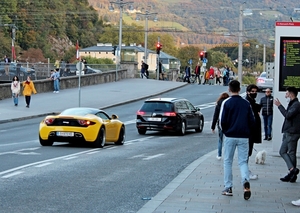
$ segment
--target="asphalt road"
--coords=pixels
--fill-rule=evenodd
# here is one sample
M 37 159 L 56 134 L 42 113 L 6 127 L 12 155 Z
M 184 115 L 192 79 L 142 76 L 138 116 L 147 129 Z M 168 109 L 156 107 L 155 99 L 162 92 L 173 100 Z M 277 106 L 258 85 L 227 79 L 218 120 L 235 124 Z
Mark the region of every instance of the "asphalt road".
M 38 140 L 38 126 L 41 118 L 3 124 L 0 125 L 1 140 L 0 145 L 0 175 L 0 210 L 7 213 L 14 212 L 90 212 L 123 213 L 136 212 L 143 206 L 148 199 L 154 196 L 170 182 L 185 168 L 196 159 L 217 148 L 217 134 L 211 134 L 210 127 L 214 105 L 219 94 L 227 90 L 227 87 L 203 85 L 190 85 L 167 93 L 163 97 L 183 97 L 188 99 L 195 105 L 200 107 L 205 119 L 204 129 L 202 133 L 190 131 L 184 137 L 171 134 L 163 134 L 155 132 L 149 132 L 145 135 L 139 135 L 135 127 L 135 114 L 141 105 L 143 101 L 139 101 L 107 109 L 108 114 L 117 114 L 126 125 L 126 141 L 124 146 L 107 145 L 102 149 L 96 149 L 86 146 L 73 146 L 63 143 L 56 143 L 51 147 L 40 147 Z

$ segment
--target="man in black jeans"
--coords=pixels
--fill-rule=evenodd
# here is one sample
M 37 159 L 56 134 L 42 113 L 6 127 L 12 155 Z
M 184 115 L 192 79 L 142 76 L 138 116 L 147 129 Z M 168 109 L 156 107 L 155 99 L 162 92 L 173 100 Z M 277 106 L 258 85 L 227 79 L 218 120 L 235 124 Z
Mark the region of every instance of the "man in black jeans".
M 274 104 L 279 107 L 278 108 L 282 114 L 285 118 L 283 123 L 282 130 L 283 135 L 282 142 L 279 153 L 284 160 L 288 168 L 288 174 L 284 177 L 279 179 L 284 182 L 296 182 L 298 173 L 300 169 L 296 168 L 297 164 L 297 159 L 296 155 L 297 149 L 297 144 L 300 137 L 300 105 L 299 101 L 297 97 L 298 92 L 295 87 L 289 87 L 286 89 L 286 93 L 285 97 L 289 103 L 287 109 L 285 109 L 277 98 L 274 100 Z
M 191 67 L 187 66 L 185 68 L 185 75 L 183 81 L 184 82 L 188 81 L 186 82 L 190 83 L 190 74 L 191 76 L 190 68 Z
M 273 97 L 269 88 L 267 88 L 265 92 L 265 96 L 261 98 L 260 102 L 263 120 L 264 120 L 264 129 L 265 135 L 264 140 L 266 140 L 270 141 L 272 138 L 272 129 L 273 111 Z

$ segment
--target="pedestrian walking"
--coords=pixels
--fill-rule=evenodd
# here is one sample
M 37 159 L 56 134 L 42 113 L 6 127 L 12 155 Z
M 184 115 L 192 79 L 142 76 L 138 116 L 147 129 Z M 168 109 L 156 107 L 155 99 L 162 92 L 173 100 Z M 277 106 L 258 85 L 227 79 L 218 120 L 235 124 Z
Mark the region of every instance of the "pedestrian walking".
M 283 137 L 282 138 L 282 143 L 280 148 L 279 153 L 284 160 L 287 166 L 288 170 L 288 174 L 284 177 L 279 179 L 284 182 L 296 182 L 299 171 L 297 167 L 297 159 L 296 154 L 298 141 L 300 137 L 300 105 L 299 101 L 297 97 L 298 93 L 297 88 L 293 87 L 286 88 L 286 93 L 285 98 L 287 99 L 288 103 L 287 109 L 284 108 L 278 98 L 274 99 L 274 103 L 278 108 L 281 113 L 284 117 L 284 122 L 282 128 Z
M 209 78 L 210 74 L 209 76 L 209 70 L 206 70 L 204 75 L 205 77 L 204 76 L 204 81 L 203 85 L 206 85 L 204 84 L 209 83 Z
M 141 77 L 142 79 L 145 75 L 145 65 L 144 61 L 141 61 L 141 75 L 140 73 Z
M 272 138 L 272 130 L 273 112 L 273 97 L 270 89 L 268 87 L 265 92 L 265 96 L 261 98 L 260 102 L 262 115 L 264 123 L 264 134 L 265 132 L 264 140 L 266 140 L 270 141 Z
M 35 88 L 34 85 L 34 84 L 31 80 L 29 76 L 28 76 L 26 81 L 24 81 L 22 85 L 23 87 L 23 94 L 25 98 L 26 106 L 28 108 L 29 108 L 31 99 L 31 95 L 32 93 L 36 94 L 37 93 Z
M 213 67 L 211 65 L 209 72 L 209 85 L 213 85 L 214 80 L 215 76 L 215 71 Z
M 5 66 L 4 67 L 6 76 L 7 75 L 9 75 L 9 69 L 11 60 L 10 59 L 6 54 L 4 57 L 4 60 Z
M 20 91 L 20 82 L 18 76 L 14 76 L 11 84 L 11 88 L 13 100 L 15 106 L 18 106 L 18 99 Z
M 198 85 L 201 84 L 200 71 L 200 67 L 201 69 L 200 63 L 198 62 L 195 68 L 195 80 L 198 79 Z
M 221 76 L 221 72 L 220 72 L 219 68 L 217 68 L 216 73 L 216 84 L 220 84 L 219 85 L 221 84 L 221 79 L 220 81 Z
M 185 68 L 185 74 L 183 82 L 186 82 L 186 80 L 189 84 L 190 82 L 190 77 L 191 75 L 190 68 L 191 67 L 187 66 Z
M 249 180 L 248 157 L 249 147 L 248 140 L 250 136 L 250 130 L 255 124 L 255 119 L 251 107 L 250 103 L 239 95 L 240 89 L 240 84 L 238 80 L 234 80 L 229 83 L 229 91 L 232 96 L 223 101 L 220 112 L 219 121 L 223 134 L 225 135 L 224 140 L 224 184 L 225 188 L 222 192 L 222 195 L 231 196 L 233 195 L 232 189 L 233 185 L 232 165 L 235 151 L 237 148 L 238 152 L 238 164 L 240 168 L 241 177 L 241 181 L 243 185 L 244 189 L 244 199 L 247 200 L 251 197 L 250 183 Z
M 217 159 L 220 160 L 221 160 L 222 156 L 222 151 L 223 137 L 223 133 L 220 127 L 219 122 L 219 117 L 221 105 L 223 101 L 229 97 L 228 93 L 225 92 L 220 95 L 220 96 L 217 100 L 212 122 L 211 129 L 214 134 L 215 132 L 215 128 L 217 124 L 218 130 L 219 139 L 218 142 L 218 152 Z
M 262 142 L 261 129 L 261 120 L 260 115 L 261 105 L 257 103 L 256 104 L 256 100 L 258 88 L 255 84 L 250 84 L 246 89 L 246 94 L 247 92 L 246 98 L 247 102 L 248 100 L 250 104 L 255 118 L 255 124 L 251 130 L 250 128 L 249 146 L 248 161 L 252 154 L 254 145 L 254 143 L 260 143 Z M 249 178 L 253 180 L 254 180 L 258 178 L 258 175 L 253 173 L 249 170 Z

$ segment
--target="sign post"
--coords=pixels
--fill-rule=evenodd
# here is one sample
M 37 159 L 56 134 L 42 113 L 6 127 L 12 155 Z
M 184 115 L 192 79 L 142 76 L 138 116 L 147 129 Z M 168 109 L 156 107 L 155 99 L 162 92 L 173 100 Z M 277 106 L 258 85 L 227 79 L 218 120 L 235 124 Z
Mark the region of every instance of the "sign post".
M 79 72 L 78 89 L 79 87 L 79 108 L 81 105 L 81 74 L 84 69 L 84 65 L 85 66 L 83 62 L 79 62 L 76 64 L 76 68 Z

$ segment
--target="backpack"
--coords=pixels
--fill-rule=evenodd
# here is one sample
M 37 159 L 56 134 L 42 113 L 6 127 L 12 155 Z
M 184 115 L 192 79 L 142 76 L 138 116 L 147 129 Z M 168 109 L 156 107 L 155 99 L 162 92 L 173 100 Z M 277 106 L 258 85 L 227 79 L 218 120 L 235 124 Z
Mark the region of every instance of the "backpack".
M 148 70 L 149 65 L 145 63 L 144 66 L 145 70 Z

